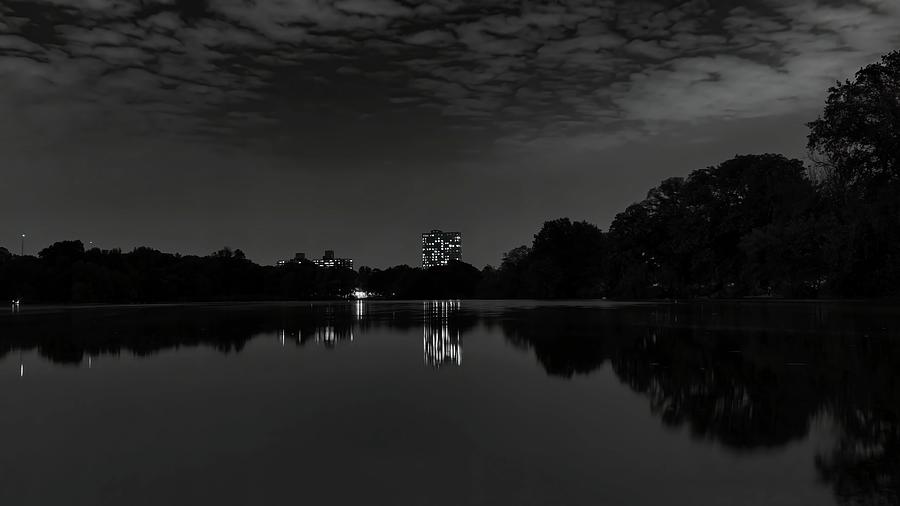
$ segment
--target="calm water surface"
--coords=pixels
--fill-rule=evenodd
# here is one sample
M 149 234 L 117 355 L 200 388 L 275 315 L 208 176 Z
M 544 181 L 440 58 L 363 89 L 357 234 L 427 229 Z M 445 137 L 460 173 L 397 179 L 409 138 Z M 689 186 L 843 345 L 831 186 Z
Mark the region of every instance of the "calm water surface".
M 898 504 L 900 479 L 900 308 L 859 304 L 651 304 L 421 301 L 402 303 L 377 302 L 33 309 L 0 312 L 0 505 L 95 504 L 216 504 L 553 505 Z

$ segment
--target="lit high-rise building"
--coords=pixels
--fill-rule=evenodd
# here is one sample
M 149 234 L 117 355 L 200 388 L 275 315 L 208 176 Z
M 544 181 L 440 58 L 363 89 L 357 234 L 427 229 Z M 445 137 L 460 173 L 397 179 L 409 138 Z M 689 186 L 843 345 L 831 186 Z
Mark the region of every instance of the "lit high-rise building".
M 422 264 L 423 268 L 447 265 L 451 260 L 462 261 L 461 246 L 461 233 L 457 232 L 445 232 L 438 230 L 434 230 L 422 234 Z

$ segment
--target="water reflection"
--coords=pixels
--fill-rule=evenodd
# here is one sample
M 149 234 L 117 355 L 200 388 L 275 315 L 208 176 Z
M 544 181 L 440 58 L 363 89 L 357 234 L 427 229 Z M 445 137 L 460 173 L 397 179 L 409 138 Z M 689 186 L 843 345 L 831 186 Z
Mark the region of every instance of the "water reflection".
M 303 308 L 302 314 L 282 314 L 283 319 L 291 322 L 289 328 L 282 328 L 279 332 L 279 338 L 283 347 L 290 342 L 302 347 L 311 342 L 322 345 L 329 349 L 333 349 L 340 343 L 354 341 L 354 327 L 365 318 L 365 302 L 357 301 L 351 305 L 313 305 Z M 263 329 L 259 333 L 266 333 Z
M 437 368 L 446 365 L 460 366 L 462 362 L 462 348 L 460 327 L 454 324 L 451 328 L 451 315 L 458 313 L 461 306 L 460 301 L 423 301 L 423 354 L 425 364 Z
M 0 320 L 0 355 L 19 352 L 19 377 L 26 373 L 21 351 L 33 350 L 53 363 L 91 365 L 95 356 L 125 352 L 144 357 L 169 348 L 204 345 L 226 353 L 240 352 L 252 338 L 277 336 L 282 345 L 306 346 L 312 342 L 333 350 L 379 328 L 414 334 L 421 327 L 424 363 L 434 368 L 462 365 L 462 339 L 479 324 L 487 331 L 499 330 L 508 343 L 532 355 L 548 375 L 569 379 L 608 367 L 624 386 L 644 398 L 651 412 L 665 427 L 686 428 L 697 441 L 718 445 L 740 455 L 808 439 L 813 422 L 826 418 L 835 429 L 835 443 L 810 462 L 841 504 L 899 504 L 900 496 L 900 315 L 892 308 L 835 305 L 713 304 L 691 305 L 651 305 L 587 308 L 559 305 L 528 307 L 437 301 L 403 304 L 382 304 L 358 301 L 346 304 L 174 308 L 59 312 L 35 315 L 24 312 Z
M 333 348 L 338 341 L 353 341 L 353 333 L 352 328 L 346 328 L 344 329 L 336 327 L 333 325 L 327 325 L 316 330 L 315 335 L 315 341 L 318 342 L 324 343 L 326 347 Z
M 354 314 L 357 320 L 365 318 L 366 312 L 366 302 L 362 300 L 356 300 L 353 306 Z
M 517 311 L 503 319 L 503 330 L 510 342 L 533 351 L 548 374 L 565 377 L 588 373 L 608 364 L 624 384 L 647 398 L 651 411 L 668 427 L 687 427 L 694 437 L 715 442 L 737 453 L 779 447 L 808 437 L 811 423 L 820 416 L 829 419 L 838 429 L 837 443 L 832 451 L 818 455 L 815 464 L 821 478 L 831 485 L 839 501 L 848 504 L 900 504 L 900 370 L 900 319 L 892 308 L 872 309 L 813 306 L 788 307 L 705 305 L 623 309 L 615 312 L 587 312 L 564 308 L 543 308 Z

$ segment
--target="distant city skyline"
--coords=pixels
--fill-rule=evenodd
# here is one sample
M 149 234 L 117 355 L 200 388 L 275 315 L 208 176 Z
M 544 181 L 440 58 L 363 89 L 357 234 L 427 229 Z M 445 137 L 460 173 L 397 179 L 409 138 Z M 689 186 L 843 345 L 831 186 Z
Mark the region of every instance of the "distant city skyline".
M 318 267 L 327 268 L 342 267 L 340 268 L 354 269 L 354 263 L 352 258 L 346 257 L 336 257 L 334 250 L 328 250 L 327 248 L 321 258 L 308 258 L 306 253 L 300 252 L 294 254 L 293 258 L 278 260 L 275 265 L 282 266 L 293 263 L 298 263 L 308 262 Z
M 458 232 L 446 232 L 432 228 L 429 232 L 421 233 L 421 268 L 427 268 L 445 265 L 451 261 L 463 261 L 462 254 L 462 234 Z M 321 258 L 309 258 L 305 252 L 296 252 L 293 257 L 276 261 L 276 265 L 283 266 L 292 263 L 309 262 L 317 266 L 326 268 L 335 267 L 354 268 L 354 260 L 349 257 L 337 258 L 334 251 L 327 248 Z M 401 265 L 399 262 L 391 265 Z
M 353 269 L 354 267 L 352 258 L 344 257 L 336 257 L 334 250 L 326 250 L 320 259 L 312 259 L 312 263 L 318 267 L 327 268 L 333 268 L 338 267 L 342 268 Z

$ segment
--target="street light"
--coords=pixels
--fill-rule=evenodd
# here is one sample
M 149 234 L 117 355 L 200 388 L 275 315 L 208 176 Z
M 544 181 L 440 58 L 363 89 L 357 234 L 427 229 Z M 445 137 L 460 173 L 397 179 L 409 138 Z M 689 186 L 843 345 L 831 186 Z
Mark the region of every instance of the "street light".
M 23 256 L 24 256 L 24 243 L 26 235 L 25 233 L 21 234 L 21 244 L 20 255 Z

